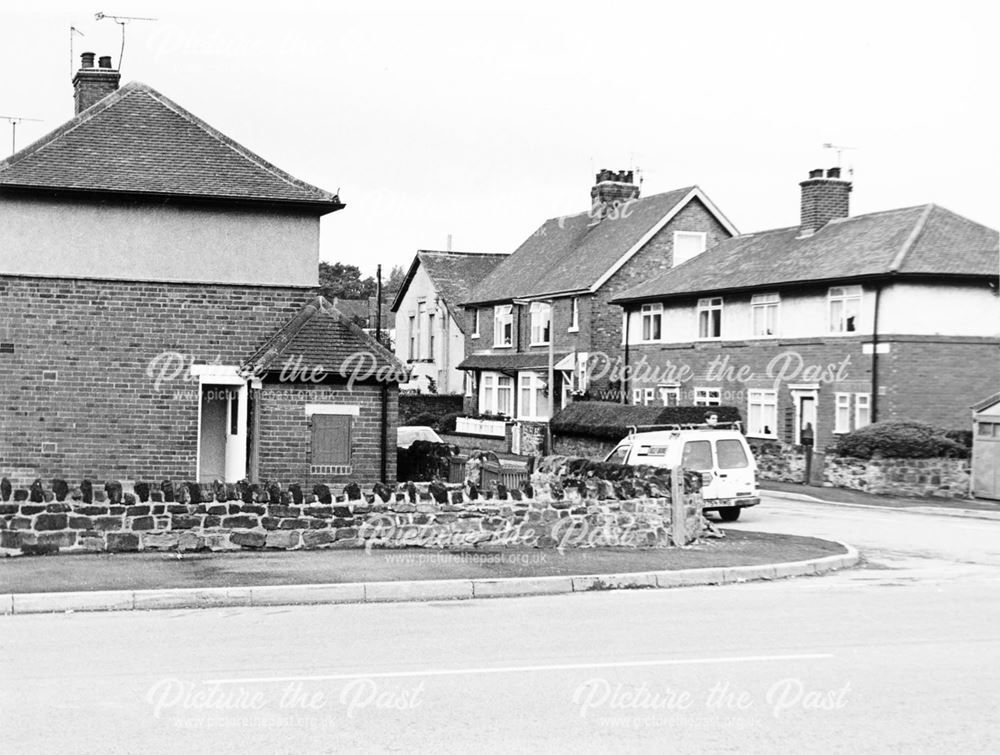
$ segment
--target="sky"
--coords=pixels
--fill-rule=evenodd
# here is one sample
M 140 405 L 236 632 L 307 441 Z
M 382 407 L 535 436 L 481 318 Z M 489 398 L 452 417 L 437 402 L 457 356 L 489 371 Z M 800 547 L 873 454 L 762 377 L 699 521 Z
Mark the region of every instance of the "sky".
M 462 251 L 511 252 L 547 218 L 586 211 L 597 169 L 639 169 L 643 197 L 697 183 L 742 233 L 798 224 L 799 184 L 814 167 L 853 169 L 852 215 L 931 202 L 1000 229 L 998 56 L 996 41 L 1000 4 L 988 0 L 785 2 L 546 3 L 372 2 L 133 2 L 118 0 L 112 5 L 56 2 L 5 4 L 0 12 L 0 115 L 39 118 L 17 126 L 17 145 L 22 148 L 73 116 L 71 76 L 84 50 L 110 56 L 118 66 L 123 27 L 95 13 L 157 19 L 127 22 L 121 81 L 141 80 L 292 175 L 339 194 L 348 207 L 322 219 L 320 259 L 358 265 L 365 274 L 410 263 L 417 248 Z M 0 158 L 10 153 L 11 126 L 0 119 Z

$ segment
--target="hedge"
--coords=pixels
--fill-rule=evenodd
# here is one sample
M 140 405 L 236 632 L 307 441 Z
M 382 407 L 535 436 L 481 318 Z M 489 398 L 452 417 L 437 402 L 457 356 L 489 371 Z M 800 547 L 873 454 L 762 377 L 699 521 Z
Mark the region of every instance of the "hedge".
M 946 432 L 924 423 L 909 421 L 891 421 L 872 424 L 840 437 L 834 449 L 835 453 L 840 456 L 867 459 L 875 457 L 896 458 L 938 458 L 942 457 L 965 458 L 969 457 L 969 447 L 947 436 Z M 965 439 L 959 430 L 953 435 Z
M 719 406 L 708 407 L 702 406 L 638 406 L 596 401 L 575 401 L 556 413 L 551 421 L 552 432 L 558 434 L 601 438 L 616 441 L 626 436 L 631 426 L 674 424 L 699 424 L 705 421 L 706 413 L 710 411 L 717 414 L 720 422 L 740 421 L 741 416 L 737 407 Z

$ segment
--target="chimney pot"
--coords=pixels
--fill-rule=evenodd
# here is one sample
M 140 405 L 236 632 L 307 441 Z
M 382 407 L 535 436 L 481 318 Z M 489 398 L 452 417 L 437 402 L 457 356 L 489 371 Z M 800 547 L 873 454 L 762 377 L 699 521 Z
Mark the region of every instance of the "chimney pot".
M 835 167 L 827 170 L 827 178 L 835 179 L 839 179 L 841 175 L 841 167 Z
M 840 167 L 827 170 L 825 178 L 823 169 L 811 170 L 808 179 L 800 183 L 801 191 L 801 207 L 800 238 L 808 237 L 823 227 L 831 220 L 849 217 L 849 195 L 852 189 L 851 181 L 840 180 Z
M 111 56 L 100 56 L 98 63 L 99 67 L 103 69 L 112 69 L 111 60 Z
M 809 179 L 818 178 L 822 178 L 824 173 L 823 169 L 814 169 L 809 172 Z
M 111 56 L 101 56 L 99 69 L 94 67 L 95 54 L 89 52 L 81 54 L 81 67 L 73 78 L 75 114 L 79 114 L 100 100 L 116 91 L 120 81 L 120 72 L 111 68 Z
M 87 69 L 94 67 L 95 53 L 91 52 L 85 52 L 81 54 L 81 68 Z
M 627 170 L 615 171 L 603 169 L 596 176 L 596 183 L 591 190 L 591 213 L 595 221 L 599 222 L 605 216 L 607 208 L 616 206 L 622 203 L 638 199 L 639 195 L 639 187 L 633 183 L 633 172 Z

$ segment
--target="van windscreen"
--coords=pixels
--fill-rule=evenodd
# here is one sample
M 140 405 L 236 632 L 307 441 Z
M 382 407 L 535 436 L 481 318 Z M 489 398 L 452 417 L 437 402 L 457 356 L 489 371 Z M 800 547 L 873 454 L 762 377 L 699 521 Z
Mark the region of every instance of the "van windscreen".
M 747 467 L 749 463 L 742 444 L 739 440 L 731 439 L 726 440 L 718 440 L 716 446 L 719 469 L 734 469 Z

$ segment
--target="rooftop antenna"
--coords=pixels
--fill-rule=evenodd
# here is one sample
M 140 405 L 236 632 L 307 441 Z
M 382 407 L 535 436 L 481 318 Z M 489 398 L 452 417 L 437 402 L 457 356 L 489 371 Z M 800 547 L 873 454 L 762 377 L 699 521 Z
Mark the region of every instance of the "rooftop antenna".
M 105 19 L 109 19 L 121 26 L 122 41 L 118 65 L 118 71 L 122 70 L 125 41 L 125 28 L 126 24 L 135 21 L 157 21 L 158 19 L 147 17 L 136 17 L 118 16 L 97 12 L 94 19 L 98 21 Z
M 70 76 L 72 80 L 75 71 L 74 42 L 74 34 L 84 36 L 86 35 L 74 26 L 69 26 L 69 40 L 70 62 Z
M 825 149 L 836 150 L 837 154 L 837 167 L 840 169 L 842 161 L 842 153 L 846 150 L 856 150 L 857 148 L 848 146 L 836 145 L 829 143 L 825 143 L 821 146 Z M 853 168 L 851 168 L 849 173 L 853 174 Z
M 11 124 L 12 134 L 12 154 L 16 153 L 16 126 L 23 121 L 28 121 L 41 122 L 41 119 L 18 116 L 8 116 L 0 115 L 0 119 L 6 120 Z

